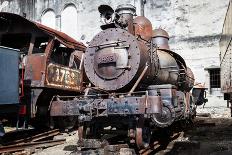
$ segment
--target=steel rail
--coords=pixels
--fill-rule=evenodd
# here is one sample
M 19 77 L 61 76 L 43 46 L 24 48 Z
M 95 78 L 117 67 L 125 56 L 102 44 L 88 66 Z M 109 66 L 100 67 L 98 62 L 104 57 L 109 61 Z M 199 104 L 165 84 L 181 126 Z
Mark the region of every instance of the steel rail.
M 34 148 L 32 149 L 39 148 L 45 148 L 57 145 L 62 144 L 65 142 L 65 139 L 60 139 L 58 140 L 51 140 L 47 141 L 33 142 L 21 144 L 19 144 L 4 146 L 0 147 L 0 153 L 4 153 L 15 152 L 22 151 L 29 148 Z
M 26 143 L 30 142 L 34 142 L 50 137 L 58 135 L 60 133 L 59 129 L 55 129 L 53 130 L 48 131 L 46 132 L 37 134 L 33 136 L 30 136 L 26 138 L 13 141 L 10 142 L 4 145 L 10 145 L 17 144 L 17 145 Z

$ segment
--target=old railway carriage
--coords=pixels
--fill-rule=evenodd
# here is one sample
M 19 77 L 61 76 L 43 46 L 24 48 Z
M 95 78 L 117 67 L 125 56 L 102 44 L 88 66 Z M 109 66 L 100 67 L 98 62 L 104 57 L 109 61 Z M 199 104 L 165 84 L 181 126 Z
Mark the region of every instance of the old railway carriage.
M 82 67 L 83 53 L 86 47 L 81 43 L 76 41 L 67 35 L 65 34 L 35 22 L 30 21 L 18 15 L 14 14 L 1 12 L 0 17 L 0 74 L 1 79 L 0 82 L 0 114 L 1 118 L 6 118 L 9 120 L 16 120 L 16 116 L 18 115 L 25 121 L 31 121 L 36 126 L 41 127 L 49 124 L 49 112 L 48 112 L 50 101 L 54 95 L 72 95 L 82 91 Z M 62 122 L 62 118 L 56 122 Z
M 220 40 L 220 52 L 221 78 L 221 87 L 222 91 L 224 94 L 224 99 L 231 103 L 232 99 L 232 60 L 231 62 L 232 56 L 232 0 L 230 0 L 230 1 L 226 15 L 224 22 L 221 39 Z

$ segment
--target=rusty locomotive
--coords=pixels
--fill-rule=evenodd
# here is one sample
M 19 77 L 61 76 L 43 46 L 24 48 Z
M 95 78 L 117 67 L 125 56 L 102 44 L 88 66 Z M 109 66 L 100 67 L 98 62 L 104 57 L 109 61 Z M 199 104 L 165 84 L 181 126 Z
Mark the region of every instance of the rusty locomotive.
M 180 120 L 191 120 L 195 115 L 195 101 L 197 101 L 199 94 L 194 98 L 190 92 L 194 84 L 194 75 L 181 56 L 171 50 L 168 44 L 169 36 L 167 32 L 161 28 L 152 30 L 152 24 L 146 17 L 140 16 L 135 17 L 135 6 L 129 5 L 119 5 L 115 11 L 109 5 L 102 5 L 98 8 L 104 23 L 101 27 L 102 31 L 93 37 L 85 52 L 84 61 L 84 72 L 88 83 L 83 95 L 79 96 L 55 96 L 50 107 L 50 115 L 54 117 L 77 116 L 78 120 L 79 141 L 88 136 L 97 137 L 106 132 L 122 131 L 128 131 L 128 136 L 131 143 L 135 143 L 140 148 L 148 144 L 152 134 L 151 130 L 157 128 L 165 128 Z M 108 131 L 104 127 L 111 127 Z
M 83 90 L 82 84 L 83 72 L 82 66 L 83 54 L 85 50 L 85 45 L 73 39 L 65 34 L 35 22 L 30 21 L 25 18 L 15 14 L 3 12 L 0 12 L 0 61 L 1 65 L 0 96 L 0 119 L 6 119 L 15 124 L 17 120 L 19 126 L 30 123 L 37 127 L 48 126 L 52 122 L 49 118 L 49 103 L 54 95 L 75 95 Z M 56 124 L 62 125 L 61 122 L 67 123 L 68 119 L 64 122 L 64 118 L 60 117 L 53 121 Z

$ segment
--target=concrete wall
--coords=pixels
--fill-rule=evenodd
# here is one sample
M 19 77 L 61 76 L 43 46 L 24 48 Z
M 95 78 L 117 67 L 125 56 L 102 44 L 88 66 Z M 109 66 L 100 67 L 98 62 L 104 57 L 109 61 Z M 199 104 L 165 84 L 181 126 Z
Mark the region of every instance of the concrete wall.
M 204 69 L 213 65 L 216 66 L 220 66 L 219 59 L 219 40 L 225 15 L 229 1 L 229 0 L 183 0 L 146 0 L 144 11 L 146 17 L 151 20 L 154 28 L 162 27 L 168 31 L 170 35 L 170 48 L 181 55 L 187 62 L 187 63 L 193 71 L 195 75 L 197 83 L 202 83 L 209 87 L 209 73 Z M 77 33 L 75 39 L 80 40 L 84 42 L 90 41 L 93 36 L 100 31 L 99 25 L 101 25 L 98 11 L 97 10 L 98 6 L 102 4 L 107 4 L 111 6 L 115 9 L 119 4 L 126 3 L 134 4 L 138 8 L 140 8 L 140 0 L 123 0 L 125 1 L 117 0 L 8 0 L 10 5 L 2 10 L 23 15 L 24 12 L 28 19 L 34 20 L 40 22 L 43 15 L 48 9 L 54 11 L 56 19 L 56 29 L 61 30 L 62 25 L 61 18 L 62 11 L 69 5 L 75 6 L 77 13 Z M 222 102 L 220 91 L 215 91 L 218 101 Z M 140 15 L 140 9 L 137 9 L 137 14 Z M 70 27 L 76 25 L 72 23 L 69 23 Z M 215 99 L 209 101 L 215 102 Z M 0 0 L 1 3 L 5 0 Z

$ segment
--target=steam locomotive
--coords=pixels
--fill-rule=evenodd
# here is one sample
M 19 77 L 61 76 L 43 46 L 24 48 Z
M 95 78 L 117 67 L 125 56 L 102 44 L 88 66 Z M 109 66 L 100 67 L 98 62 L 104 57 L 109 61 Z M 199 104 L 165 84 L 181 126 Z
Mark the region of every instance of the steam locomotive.
M 28 123 L 36 127 L 49 127 L 52 121 L 57 127 L 58 125 L 69 126 L 67 121 L 70 119 L 60 117 L 51 121 L 49 118 L 49 104 L 54 95 L 75 95 L 83 91 L 82 79 L 83 71 L 81 66 L 83 59 L 83 54 L 86 48 L 84 44 L 78 42 L 67 35 L 38 23 L 28 20 L 20 15 L 4 12 L 0 12 L 0 71 L 0 79 L 0 120 L 7 120 L 13 126 L 21 127 L 22 126 L 27 127 Z
M 109 5 L 101 5 L 98 9 L 101 15 L 102 20 L 104 23 L 101 27 L 102 31 L 93 37 L 86 50 L 83 63 L 87 86 L 83 95 L 77 96 L 55 96 L 52 101 L 49 110 L 52 117 L 59 117 L 72 116 L 78 118 L 78 122 L 79 140 L 81 141 L 88 136 L 99 137 L 106 132 L 127 131 L 131 143 L 135 143 L 139 148 L 146 147 L 150 140 L 153 128 L 165 128 L 180 120 L 190 120 L 195 116 L 196 108 L 195 104 L 201 91 L 195 92 L 195 99 L 190 92 L 194 84 L 194 76 L 190 68 L 188 68 L 183 58 L 179 55 L 171 50 L 168 43 L 169 37 L 168 33 L 161 28 L 153 30 L 151 22 L 146 17 L 138 16 L 134 18 L 136 10 L 134 6 L 127 4 L 125 5 L 119 5 L 115 11 Z M 104 127 L 111 127 L 108 131 Z

